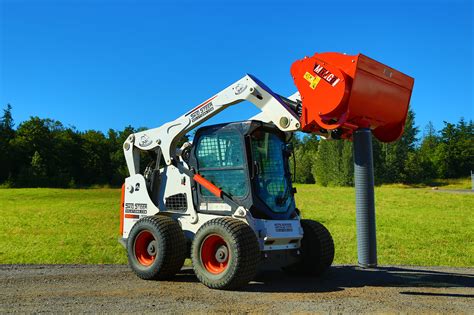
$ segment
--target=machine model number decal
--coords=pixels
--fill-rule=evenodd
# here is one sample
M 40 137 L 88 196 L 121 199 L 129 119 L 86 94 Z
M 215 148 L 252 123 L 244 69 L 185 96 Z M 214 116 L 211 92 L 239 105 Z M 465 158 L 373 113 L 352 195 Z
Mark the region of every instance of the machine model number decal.
M 291 232 L 293 231 L 293 227 L 292 227 L 291 223 L 275 223 L 275 231 L 278 232 Z
M 194 122 L 198 120 L 207 115 L 213 111 L 214 111 L 214 106 L 212 102 L 209 103 L 199 108 L 190 114 L 191 121 Z
M 147 204 L 143 203 L 125 203 L 124 208 L 125 206 L 125 213 L 136 214 L 146 214 L 147 212 Z
M 335 87 L 340 80 L 340 79 L 328 70 L 323 67 L 323 66 L 316 63 L 315 68 L 314 66 L 314 71 L 316 74 L 327 82 L 334 87 L 334 85 Z

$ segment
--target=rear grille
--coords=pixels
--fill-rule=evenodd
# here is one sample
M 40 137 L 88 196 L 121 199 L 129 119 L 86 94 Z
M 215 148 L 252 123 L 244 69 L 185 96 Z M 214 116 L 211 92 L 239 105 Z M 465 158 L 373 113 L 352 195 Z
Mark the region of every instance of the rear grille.
M 165 205 L 167 209 L 167 210 L 182 211 L 186 211 L 187 209 L 187 201 L 186 194 L 184 193 L 179 193 L 165 198 Z

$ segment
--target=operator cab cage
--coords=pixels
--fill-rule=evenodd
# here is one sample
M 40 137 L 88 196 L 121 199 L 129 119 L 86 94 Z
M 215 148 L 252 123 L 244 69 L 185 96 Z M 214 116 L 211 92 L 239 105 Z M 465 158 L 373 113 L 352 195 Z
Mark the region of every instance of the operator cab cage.
M 286 141 L 286 135 L 272 124 L 259 121 L 243 121 L 210 126 L 199 128 L 195 135 L 188 163 L 190 167 L 229 195 L 236 202 L 249 210 L 255 218 L 268 219 L 287 219 L 295 216 L 294 190 L 292 186 L 288 158 L 291 154 L 291 150 Z M 216 204 L 224 203 L 222 199 L 215 196 L 205 188 L 194 182 L 192 190 L 196 208 L 198 212 L 215 214 Z M 224 205 L 222 215 L 227 212 Z

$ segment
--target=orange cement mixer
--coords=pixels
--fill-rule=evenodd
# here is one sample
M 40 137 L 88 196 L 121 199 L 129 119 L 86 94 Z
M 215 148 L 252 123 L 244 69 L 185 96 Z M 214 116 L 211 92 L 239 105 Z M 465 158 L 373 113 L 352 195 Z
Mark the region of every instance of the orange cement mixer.
M 394 69 L 361 54 L 353 56 L 337 53 L 317 53 L 313 56 L 298 60 L 292 64 L 291 71 L 292 76 L 301 96 L 302 108 L 300 120 L 303 132 L 331 131 L 345 139 L 351 139 L 353 131 L 362 128 L 370 128 L 377 139 L 383 142 L 389 142 L 397 140 L 401 135 L 403 131 L 411 95 L 414 83 L 414 79 Z

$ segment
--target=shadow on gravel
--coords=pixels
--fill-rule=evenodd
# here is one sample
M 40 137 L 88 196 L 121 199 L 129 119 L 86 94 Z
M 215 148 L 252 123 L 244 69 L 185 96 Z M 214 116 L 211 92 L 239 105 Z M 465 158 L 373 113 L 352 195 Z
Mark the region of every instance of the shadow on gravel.
M 470 298 L 474 298 L 474 295 L 470 294 L 460 294 L 446 293 L 442 293 L 422 292 L 418 292 L 402 291 L 404 292 L 400 292 L 400 294 L 405 295 L 425 296 L 433 296 L 452 297 Z
M 174 282 L 174 281 L 181 282 L 199 282 L 199 281 L 195 275 L 195 274 L 192 268 L 188 267 L 184 267 L 179 273 L 175 275 L 171 281 Z
M 466 288 L 474 288 L 474 274 L 464 274 L 427 270 L 420 268 L 382 267 L 371 269 L 365 269 L 354 266 L 334 266 L 326 274 L 319 278 L 290 276 L 280 271 L 268 271 L 260 273 L 256 279 L 243 289 L 243 291 L 256 292 L 293 292 L 297 293 L 312 292 L 331 292 L 344 290 L 346 288 L 354 288 L 368 286 L 391 287 L 418 287 L 441 288 L 459 287 Z M 418 293 L 401 292 L 401 294 L 416 294 Z

